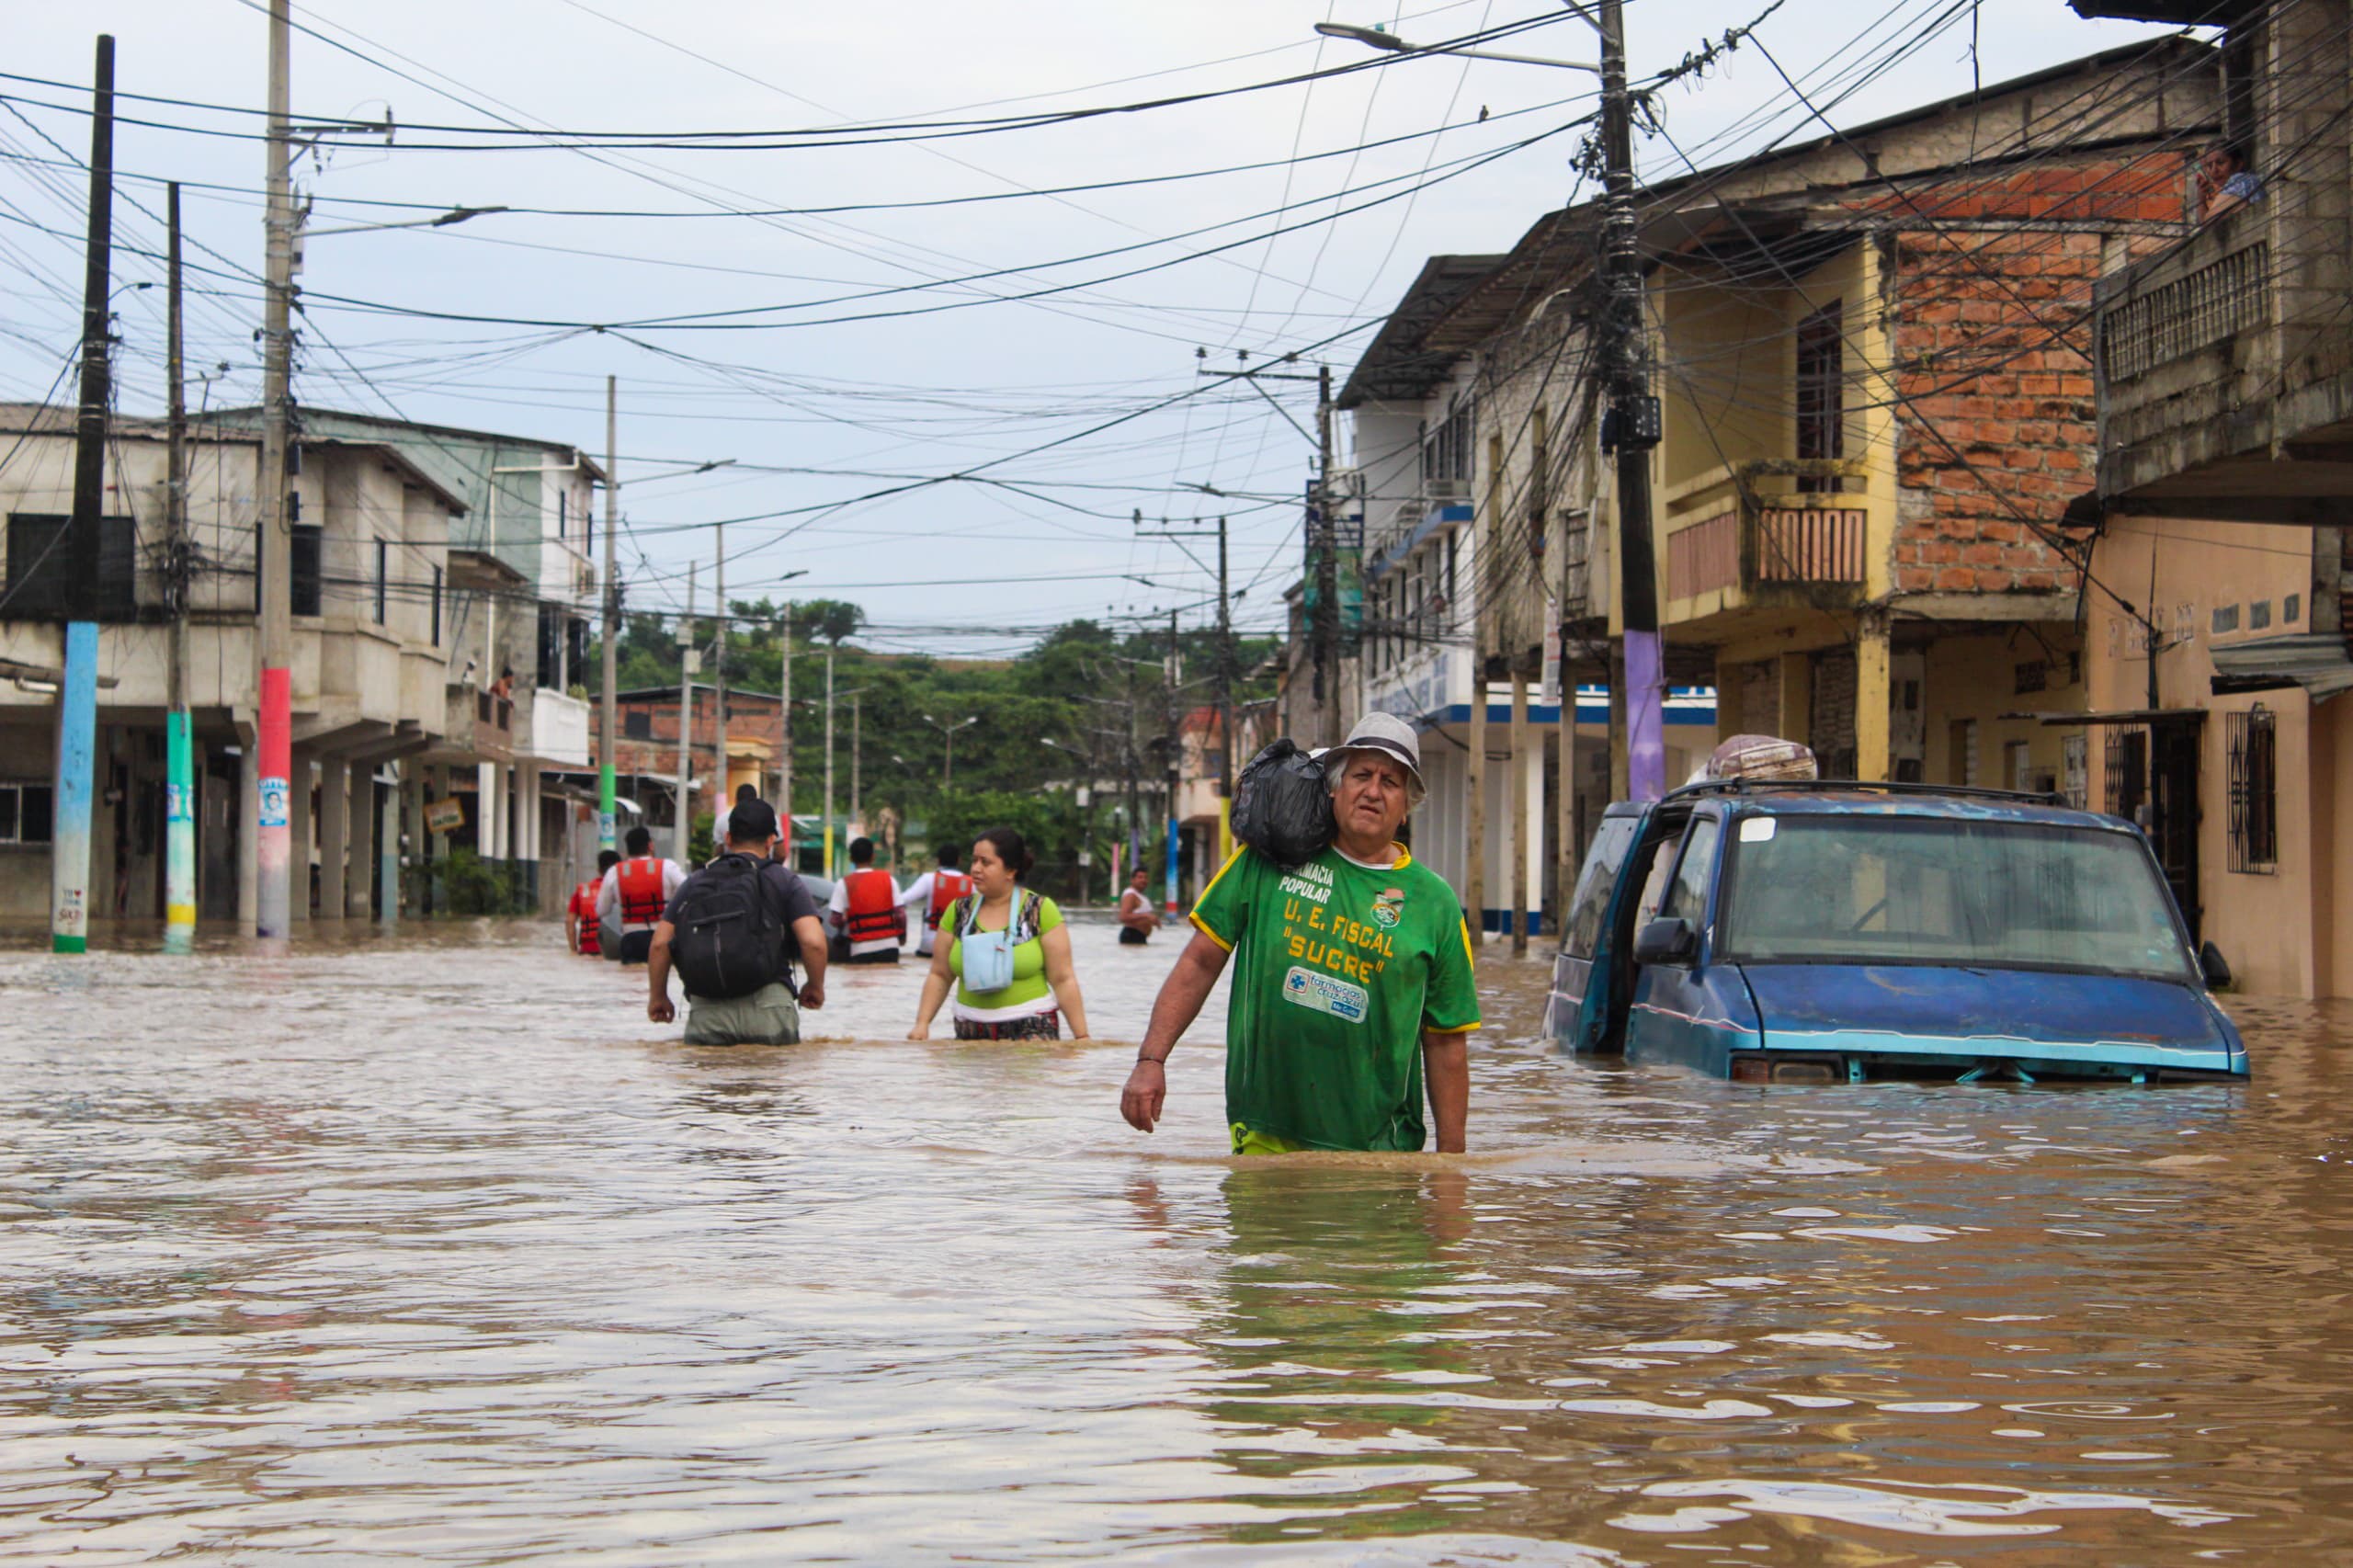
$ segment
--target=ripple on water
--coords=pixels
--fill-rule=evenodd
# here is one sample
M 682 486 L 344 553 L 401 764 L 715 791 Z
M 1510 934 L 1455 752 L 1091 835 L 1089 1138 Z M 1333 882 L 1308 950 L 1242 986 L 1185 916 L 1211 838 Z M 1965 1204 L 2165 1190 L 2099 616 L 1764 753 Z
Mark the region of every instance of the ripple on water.
M 326 1558 L 699 1564 L 718 1561 L 1607 1565 L 1693 1562 L 1960 1561 L 1972 1536 L 2083 1562 L 2353 1560 L 2343 1496 L 2353 1344 L 2340 1284 L 2353 1260 L 2353 1196 L 2337 1177 L 2351 1007 L 2236 1002 L 2252 1035 L 2256 1088 L 1972 1093 L 1920 1085 L 1756 1091 L 1668 1072 L 1559 1059 L 1535 1039 L 1546 967 L 1483 955 L 1491 1028 L 1473 1049 L 1473 1160 L 1418 1154 L 1232 1162 L 1222 1124 L 1222 996 L 1172 1062 L 1169 1119 L 1148 1139 L 1117 1120 L 1116 1096 L 1173 944 L 1120 949 L 1105 926 L 1072 926 L 1098 1041 L 1016 1047 L 906 1041 L 916 969 L 839 972 L 809 1046 L 780 1051 L 691 1050 L 643 1020 L 642 977 L 556 953 L 549 926 L 485 923 L 385 935 L 326 928 L 281 955 L 213 939 L 189 960 L 125 952 L 84 964 L 0 949 L 0 1559 L 111 1563 L 203 1555 L 269 1567 Z

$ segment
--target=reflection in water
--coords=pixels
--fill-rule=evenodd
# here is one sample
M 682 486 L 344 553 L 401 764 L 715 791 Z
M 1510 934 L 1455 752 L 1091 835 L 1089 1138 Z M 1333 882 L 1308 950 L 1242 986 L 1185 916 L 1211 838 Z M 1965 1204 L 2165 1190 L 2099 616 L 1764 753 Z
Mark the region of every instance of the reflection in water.
M 0 952 L 0 1559 L 108 1562 L 203 1552 L 256 1564 L 306 1558 L 983 1561 L 1910 1563 L 2353 1560 L 2347 1172 L 2340 1052 L 2353 1008 L 2240 1002 L 2257 1071 L 2252 1085 L 2139 1090 L 1747 1087 L 1561 1060 L 1532 1040 L 1542 968 L 1491 956 L 1482 972 L 1491 1026 L 1474 1052 L 1473 1156 L 1222 1158 L 1220 1014 L 1207 1016 L 1174 1063 L 1170 1121 L 1143 1139 L 1115 1116 L 1128 1046 L 906 1044 L 920 972 L 843 972 L 803 1048 L 697 1051 L 642 1021 L 641 978 L 562 955 L 547 926 L 485 925 L 322 937 L 277 955 L 212 939 L 190 959 Z M 1075 928 L 1097 1027 L 1131 1042 L 1175 948 L 1118 949 L 1108 927 Z

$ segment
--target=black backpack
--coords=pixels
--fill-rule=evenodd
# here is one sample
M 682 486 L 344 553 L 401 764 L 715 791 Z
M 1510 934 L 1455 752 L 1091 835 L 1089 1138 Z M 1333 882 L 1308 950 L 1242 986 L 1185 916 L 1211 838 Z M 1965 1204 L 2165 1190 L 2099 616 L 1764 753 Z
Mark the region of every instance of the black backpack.
M 689 996 L 715 1000 L 745 997 L 788 976 L 786 934 L 776 899 L 767 886 L 761 865 L 746 856 L 730 853 L 712 861 L 681 892 L 672 943 L 673 962 Z

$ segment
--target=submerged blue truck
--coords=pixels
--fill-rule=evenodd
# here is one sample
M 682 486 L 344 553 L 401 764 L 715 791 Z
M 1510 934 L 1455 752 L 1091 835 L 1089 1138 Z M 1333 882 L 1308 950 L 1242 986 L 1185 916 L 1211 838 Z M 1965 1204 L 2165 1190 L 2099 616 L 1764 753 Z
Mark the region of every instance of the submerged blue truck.
M 1677 1064 L 1745 1083 L 1842 1083 L 1877 1080 L 2156 1082 L 2244 1079 L 2250 1070 L 2240 1033 L 2209 994 L 2228 973 L 2211 947 L 2197 951 L 2144 836 L 2129 822 L 2012 792 L 1917 786 L 1724 779 L 1607 809 L 1569 903 L 1546 1015 L 1547 1033 L 1568 1051 Z

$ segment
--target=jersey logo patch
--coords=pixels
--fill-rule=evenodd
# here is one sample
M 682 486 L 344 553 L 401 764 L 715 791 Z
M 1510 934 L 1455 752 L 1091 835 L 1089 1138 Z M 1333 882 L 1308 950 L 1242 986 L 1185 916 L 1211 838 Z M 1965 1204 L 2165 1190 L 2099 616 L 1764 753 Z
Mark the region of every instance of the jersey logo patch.
M 1362 987 L 1302 966 L 1293 965 L 1285 975 L 1282 993 L 1286 1001 L 1354 1023 L 1362 1023 L 1368 1013 L 1369 994 Z
M 1371 905 L 1371 914 L 1376 924 L 1385 929 L 1393 929 L 1398 926 L 1402 914 L 1402 905 L 1404 895 L 1403 889 L 1392 887 L 1376 895 Z

